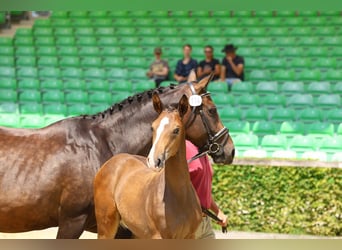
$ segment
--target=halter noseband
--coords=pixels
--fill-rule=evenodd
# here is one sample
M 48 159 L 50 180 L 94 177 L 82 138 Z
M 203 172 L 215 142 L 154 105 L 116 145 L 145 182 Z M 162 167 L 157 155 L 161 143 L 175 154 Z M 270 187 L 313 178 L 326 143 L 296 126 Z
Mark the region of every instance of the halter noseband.
M 199 106 L 192 106 L 192 113 L 195 117 L 197 115 L 195 111 L 196 111 L 197 107 L 199 108 L 199 113 L 204 126 L 208 135 L 208 139 L 206 144 L 200 148 L 199 149 L 199 153 L 194 156 L 190 159 L 188 160 L 188 164 L 189 163 L 199 158 L 208 153 L 210 155 L 215 155 L 222 151 L 222 149 L 226 144 L 228 140 L 229 132 L 229 130 L 225 127 L 224 126 L 221 130 L 214 134 L 212 132 L 210 129 L 208 122 L 204 114 L 203 110 L 203 106 L 202 104 Z M 192 94 L 193 95 L 197 95 L 197 94 L 194 87 L 192 82 L 188 82 L 187 84 L 188 84 L 191 90 Z M 208 96 L 211 96 L 209 92 L 205 93 L 200 95 L 201 98 Z M 218 143 L 218 142 L 223 136 L 223 142 L 222 144 Z

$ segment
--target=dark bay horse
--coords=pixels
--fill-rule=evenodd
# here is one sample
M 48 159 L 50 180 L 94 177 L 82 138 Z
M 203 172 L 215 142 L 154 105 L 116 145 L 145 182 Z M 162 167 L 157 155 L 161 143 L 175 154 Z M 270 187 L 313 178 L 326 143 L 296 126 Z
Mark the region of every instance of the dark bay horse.
M 41 129 L 17 129 L 0 127 L 0 232 L 7 232 L 12 233 L 43 229 L 58 226 L 57 238 L 78 238 L 84 230 L 96 232 L 96 224 L 93 200 L 93 179 L 100 166 L 114 155 L 118 153 L 128 153 L 146 156 L 151 145 L 152 137 L 150 125 L 156 117 L 156 113 L 151 105 L 152 91 L 147 91 L 129 98 L 101 113 L 91 116 L 86 115 L 65 119 Z M 188 111 L 184 118 L 188 123 L 186 129 L 186 138 L 204 150 L 217 143 L 221 146 L 219 151 L 211 153 L 216 163 L 230 164 L 234 156 L 234 145 L 229 135 L 222 125 L 210 96 L 202 96 L 203 104 L 192 112 Z M 175 104 L 183 94 L 190 96 L 195 93 L 205 94 L 207 85 L 209 81 L 209 77 L 197 83 L 186 84 L 157 90 L 164 104 L 169 105 Z M 216 134 L 221 131 L 226 132 L 219 138 Z
M 177 108 L 169 107 L 164 108 L 156 92 L 153 96 L 153 104 L 159 116 L 152 124 L 153 136 L 152 147 L 147 158 L 140 156 L 122 153 L 115 155 L 101 167 L 94 180 L 94 197 L 98 236 L 101 239 L 113 239 L 119 226 L 121 220 L 137 239 L 194 239 L 196 230 L 201 222 L 202 210 L 196 193 L 191 182 L 186 156 L 185 135 L 185 129 L 182 119 L 188 108 L 188 99 L 185 94 L 180 100 Z

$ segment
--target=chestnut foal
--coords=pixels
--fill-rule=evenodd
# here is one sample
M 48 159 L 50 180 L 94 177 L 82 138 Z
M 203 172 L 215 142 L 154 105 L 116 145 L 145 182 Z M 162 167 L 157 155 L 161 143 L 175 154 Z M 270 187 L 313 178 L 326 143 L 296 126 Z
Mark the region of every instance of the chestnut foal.
M 117 231 L 120 222 L 130 229 L 136 238 L 153 239 L 167 238 L 172 239 L 194 238 L 195 232 L 201 221 L 202 214 L 199 201 L 191 183 L 186 159 L 185 136 L 185 129 L 182 120 L 188 109 L 188 98 L 184 95 L 180 100 L 177 108 L 168 107 L 165 110 L 157 93 L 152 97 L 154 109 L 159 113 L 159 117 L 152 123 L 153 137 L 153 144 L 147 158 L 141 156 L 126 154 L 117 154 L 107 161 L 95 176 L 94 187 L 95 211 L 98 233 L 98 238 L 113 239 Z

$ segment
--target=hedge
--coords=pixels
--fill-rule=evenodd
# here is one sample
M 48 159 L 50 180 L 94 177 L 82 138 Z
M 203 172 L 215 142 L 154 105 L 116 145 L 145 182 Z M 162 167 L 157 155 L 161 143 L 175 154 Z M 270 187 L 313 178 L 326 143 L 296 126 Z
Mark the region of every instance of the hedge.
M 227 214 L 229 223 L 229 230 L 263 232 L 294 234 L 307 234 L 325 236 L 341 236 L 342 232 L 342 169 L 334 168 L 274 167 L 266 166 L 220 166 L 214 165 L 215 172 L 213 182 L 213 196 L 223 211 Z

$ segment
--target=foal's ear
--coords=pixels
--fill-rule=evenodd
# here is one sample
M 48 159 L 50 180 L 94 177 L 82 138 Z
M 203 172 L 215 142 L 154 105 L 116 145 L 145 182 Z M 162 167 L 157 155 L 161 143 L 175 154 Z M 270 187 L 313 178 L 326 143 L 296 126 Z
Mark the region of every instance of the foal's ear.
M 200 94 L 206 92 L 207 87 L 208 85 L 212 79 L 214 74 L 212 72 L 211 74 L 205 77 L 196 84 L 194 84 L 194 88 L 195 88 L 197 94 Z
M 193 68 L 190 72 L 189 77 L 188 75 L 188 80 L 186 81 L 191 82 L 195 82 L 197 79 L 196 74 L 194 69 Z
M 163 111 L 163 105 L 159 96 L 155 91 L 152 96 L 153 104 L 153 106 L 156 112 L 159 114 Z
M 183 95 L 178 104 L 178 111 L 180 115 L 181 118 L 183 118 L 183 117 L 186 113 L 188 109 L 189 104 L 188 101 L 188 97 L 185 95 Z

